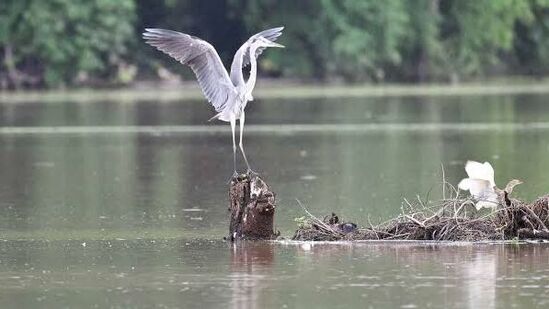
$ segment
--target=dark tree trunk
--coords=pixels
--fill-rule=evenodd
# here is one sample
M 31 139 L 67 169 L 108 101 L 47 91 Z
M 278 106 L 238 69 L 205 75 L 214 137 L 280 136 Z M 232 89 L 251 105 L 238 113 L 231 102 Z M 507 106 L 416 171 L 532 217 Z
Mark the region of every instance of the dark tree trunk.
M 11 44 L 7 43 L 4 48 L 4 57 L 3 61 L 6 68 L 8 80 L 8 84 L 10 81 L 11 83 L 15 89 L 20 89 L 21 85 L 21 77 L 19 73 L 16 68 L 15 61 L 13 55 L 13 50 Z
M 278 235 L 274 231 L 275 194 L 271 191 L 267 184 L 257 175 L 239 175 L 231 180 L 229 191 L 229 202 L 230 220 L 229 235 L 228 239 L 232 241 L 244 239 L 253 240 L 264 240 L 275 239 Z

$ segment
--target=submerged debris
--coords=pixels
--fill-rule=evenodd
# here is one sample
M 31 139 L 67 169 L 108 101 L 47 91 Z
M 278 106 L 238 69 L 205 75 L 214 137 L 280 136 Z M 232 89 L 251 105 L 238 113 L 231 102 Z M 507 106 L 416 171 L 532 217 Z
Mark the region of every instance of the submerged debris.
M 514 199 L 505 199 L 505 205 L 500 204 L 495 211 L 484 215 L 475 209 L 475 201 L 468 199 L 456 199 L 443 200 L 429 206 L 419 205 L 413 206 L 408 203 L 410 209 L 393 219 L 381 224 L 358 228 L 352 223 L 340 223 L 338 217 L 334 214 L 322 220 L 309 214 L 309 218 L 300 226 L 293 236 L 293 240 L 312 241 L 362 240 L 423 240 L 456 241 L 504 240 L 521 239 L 549 239 L 549 195 L 545 195 L 530 204 Z M 356 228 L 348 230 L 342 227 L 351 224 Z

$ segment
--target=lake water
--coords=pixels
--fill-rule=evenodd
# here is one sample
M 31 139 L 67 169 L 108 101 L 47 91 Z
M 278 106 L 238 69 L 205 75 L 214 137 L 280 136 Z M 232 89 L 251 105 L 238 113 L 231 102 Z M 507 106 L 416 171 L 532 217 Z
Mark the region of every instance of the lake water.
M 227 182 L 232 172 L 232 147 L 228 124 L 206 122 L 213 115 L 208 105 L 201 101 L 168 101 L 84 102 L 0 102 L 0 308 L 73 307 L 177 307 L 292 308 L 313 305 L 318 308 L 359 307 L 447 307 L 462 308 L 529 307 L 549 305 L 549 245 L 444 244 L 356 244 L 244 243 L 233 246 L 222 241 L 227 231 Z M 496 183 L 502 188 L 512 177 L 526 181 L 515 190 L 516 197 L 529 200 L 549 192 L 549 96 L 541 94 L 509 95 L 420 96 L 311 99 L 258 100 L 248 105 L 245 145 L 250 162 L 277 193 L 276 228 L 289 238 L 297 226 L 293 219 L 303 215 L 296 198 L 318 217 L 333 211 L 362 225 L 383 220 L 399 214 L 403 199 L 428 201 L 441 198 L 442 165 L 448 182 L 455 184 L 465 176 L 463 165 L 469 159 L 491 162 L 496 172 Z

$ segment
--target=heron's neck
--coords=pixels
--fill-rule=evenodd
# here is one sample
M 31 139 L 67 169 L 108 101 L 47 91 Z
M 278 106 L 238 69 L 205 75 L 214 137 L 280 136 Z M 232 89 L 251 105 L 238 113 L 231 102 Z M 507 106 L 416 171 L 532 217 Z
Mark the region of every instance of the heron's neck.
M 255 55 L 257 48 L 256 46 L 251 46 L 250 51 L 249 49 L 250 57 L 250 62 L 251 66 L 249 79 L 246 83 L 246 92 L 250 95 L 254 88 L 256 83 L 257 69 L 257 61 Z
M 244 85 L 245 83 L 243 77 L 242 70 L 243 56 L 247 47 L 245 43 L 235 54 L 233 61 L 231 65 L 230 76 L 231 80 L 235 86 Z

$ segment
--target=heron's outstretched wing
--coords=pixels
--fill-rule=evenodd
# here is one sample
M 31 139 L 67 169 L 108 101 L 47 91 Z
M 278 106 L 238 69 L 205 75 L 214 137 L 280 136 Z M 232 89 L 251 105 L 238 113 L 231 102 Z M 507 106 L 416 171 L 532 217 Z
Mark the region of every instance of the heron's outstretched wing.
M 236 94 L 236 90 L 229 77 L 226 70 L 223 65 L 219 56 L 213 46 L 204 40 L 179 32 L 164 29 L 146 28 L 143 37 L 148 44 L 169 55 L 183 64 L 188 65 L 193 71 L 206 98 L 214 107 L 217 112 L 221 112 Z
M 252 42 L 255 38 L 259 37 L 263 37 L 268 40 L 275 42 L 278 37 L 282 35 L 282 31 L 285 27 L 278 27 L 266 30 L 265 30 L 250 37 L 247 42 Z M 243 55 L 243 59 L 242 66 L 243 68 L 250 64 L 250 57 L 249 48 L 250 44 L 248 44 L 248 48 L 246 50 Z M 256 59 L 266 48 L 267 47 L 258 47 L 255 53 L 255 54 Z
M 242 72 L 242 69 L 249 65 L 251 60 L 249 51 L 251 43 L 256 39 L 261 36 L 270 41 L 275 41 L 282 33 L 283 27 L 277 27 L 275 28 L 267 29 L 252 36 L 239 48 L 235 54 L 231 67 L 230 77 L 233 84 L 237 86 L 245 83 Z M 258 47 L 255 53 L 256 58 L 264 51 L 266 47 Z

